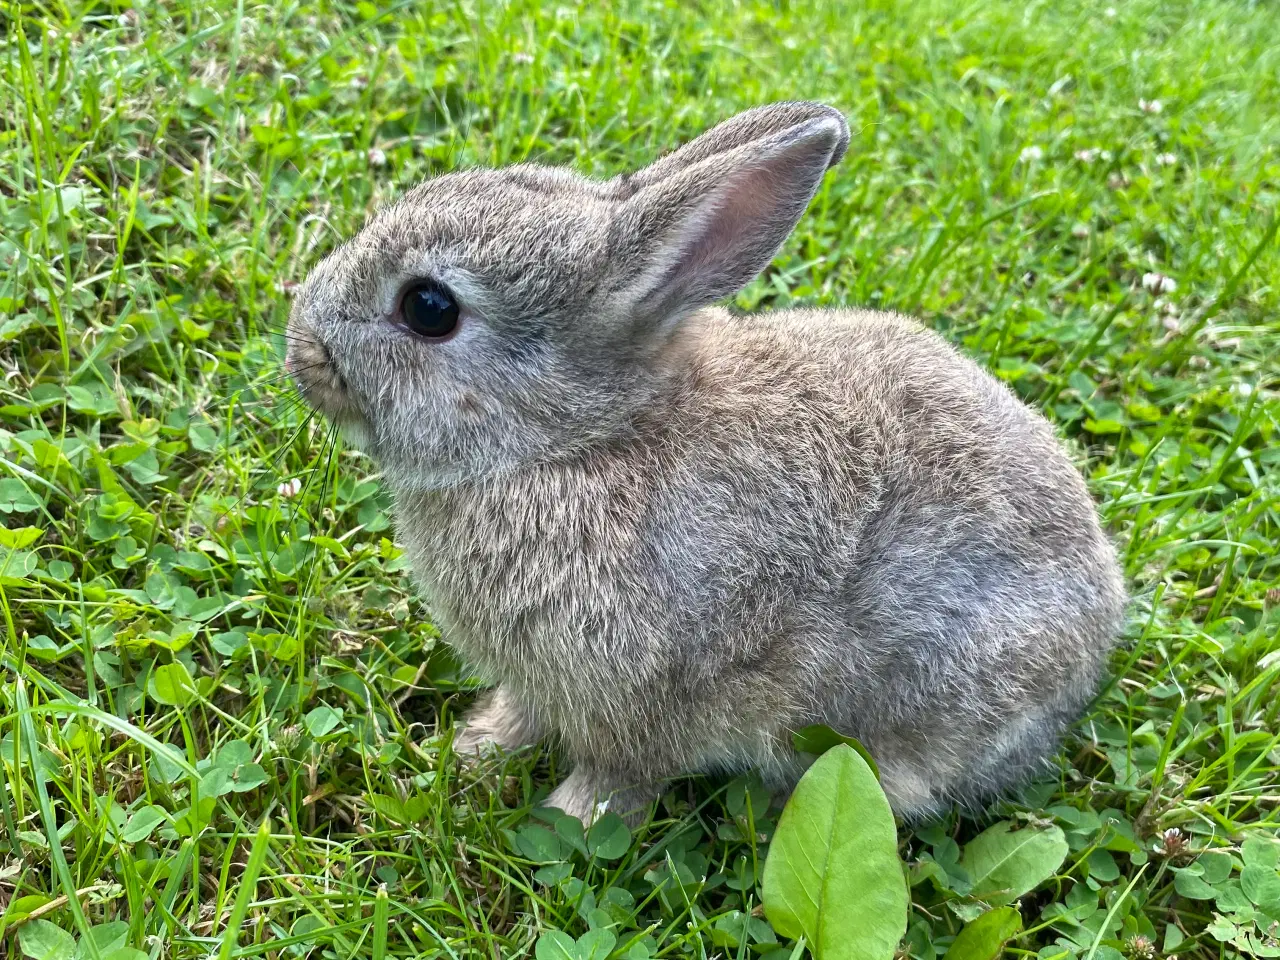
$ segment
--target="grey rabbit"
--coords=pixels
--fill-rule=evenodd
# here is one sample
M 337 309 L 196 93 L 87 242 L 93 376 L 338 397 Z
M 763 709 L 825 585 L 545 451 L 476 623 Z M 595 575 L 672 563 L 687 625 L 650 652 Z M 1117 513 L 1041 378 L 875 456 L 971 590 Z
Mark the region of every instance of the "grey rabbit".
M 493 687 L 471 710 L 453 745 L 462 754 L 553 740 L 573 766 L 546 802 L 588 822 L 606 808 L 636 817 L 676 775 L 754 771 L 784 793 L 806 769 L 789 733 L 818 722 L 860 739 L 878 762 L 884 790 L 898 815 L 915 820 L 954 805 L 983 805 L 1041 767 L 1095 691 L 1122 623 L 1125 585 L 1084 483 L 1043 418 L 919 322 L 886 311 L 794 309 L 738 316 L 718 306 L 768 266 L 850 140 L 844 116 L 824 104 L 784 101 L 736 115 L 648 167 L 601 182 L 563 169 L 526 164 L 438 176 L 408 191 L 316 267 L 298 291 L 289 322 L 286 364 L 306 397 L 379 463 L 394 497 L 398 528 L 424 597 L 446 639 Z

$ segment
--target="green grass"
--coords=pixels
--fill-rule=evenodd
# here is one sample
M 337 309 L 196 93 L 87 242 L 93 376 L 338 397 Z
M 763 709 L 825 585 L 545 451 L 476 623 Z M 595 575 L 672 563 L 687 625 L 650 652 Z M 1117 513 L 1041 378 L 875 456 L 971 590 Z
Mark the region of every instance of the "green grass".
M 585 859 L 529 816 L 561 770 L 542 752 L 475 774 L 457 770 L 448 734 L 470 695 L 410 587 L 373 465 L 298 412 L 278 369 L 289 288 L 376 204 L 424 176 L 461 166 L 538 158 L 604 176 L 645 162 L 736 110 L 779 97 L 825 99 L 850 115 L 854 142 L 774 267 L 739 297 L 740 307 L 853 303 L 916 313 L 989 366 L 1054 420 L 1087 471 L 1134 588 L 1130 624 L 1113 681 L 1062 753 L 1059 777 L 1035 785 L 998 812 L 1063 825 L 1073 850 L 1059 876 L 1021 902 L 1025 927 L 1008 954 L 1108 958 L 1166 953 L 1208 959 L 1270 950 L 1221 852 L 1280 828 L 1280 246 L 1280 7 L 1234 0 L 1067 3 L 598 3 L 581 6 L 287 2 L 5 2 L 0 79 L 0 748 L 0 901 L 9 951 L 64 958 L 70 935 L 101 928 L 80 955 L 172 957 L 530 957 L 541 931 L 613 924 L 619 956 L 747 958 L 772 950 L 755 883 L 777 812 L 762 814 L 746 782 L 680 781 L 621 857 Z M 953 819 L 900 836 L 915 885 L 907 952 L 919 960 L 939 957 L 971 911 L 928 878 L 983 822 Z M 1174 278 L 1177 290 L 1157 295 L 1142 286 L 1148 272 Z

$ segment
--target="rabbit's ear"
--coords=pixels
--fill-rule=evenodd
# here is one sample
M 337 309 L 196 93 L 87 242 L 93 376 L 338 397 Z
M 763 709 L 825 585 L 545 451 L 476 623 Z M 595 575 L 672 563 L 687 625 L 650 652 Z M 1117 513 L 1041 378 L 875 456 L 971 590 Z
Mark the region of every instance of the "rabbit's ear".
M 797 101 L 773 103 L 748 110 L 720 123 L 666 157 L 637 172 L 620 177 L 611 183 L 614 189 L 624 195 L 656 183 L 709 157 L 791 129 L 810 120 L 828 118 L 837 123 L 842 130 L 828 163 L 833 165 L 843 157 L 849 142 L 849 132 L 843 114 L 822 103 Z
M 716 152 L 642 188 L 621 204 L 610 230 L 611 259 L 617 265 L 613 289 L 638 331 L 667 326 L 682 315 L 735 294 L 768 265 L 805 210 L 834 156 L 848 141 L 848 127 L 839 115 L 814 117 L 733 148 Z

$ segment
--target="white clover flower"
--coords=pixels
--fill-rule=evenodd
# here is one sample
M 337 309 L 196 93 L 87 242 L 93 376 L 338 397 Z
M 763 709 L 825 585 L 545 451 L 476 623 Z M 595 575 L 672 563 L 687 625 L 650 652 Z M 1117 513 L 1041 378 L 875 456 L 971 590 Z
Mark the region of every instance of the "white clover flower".
M 367 152 L 367 160 L 370 166 L 377 168 L 384 167 L 387 162 L 387 157 L 385 152 L 381 148 L 370 148 Z
M 1157 272 L 1149 272 L 1144 274 L 1141 281 L 1142 285 L 1146 290 L 1159 294 L 1174 292 L 1177 288 L 1176 280 Z
M 1024 148 L 1020 153 L 1018 158 L 1020 162 L 1024 162 L 1037 161 L 1043 158 L 1044 153 L 1042 148 L 1036 145 L 1032 145 Z
M 1072 227 L 1071 232 L 1072 236 L 1080 239 L 1084 239 L 1090 236 L 1090 228 L 1085 224 L 1081 223 L 1077 223 Z
M 1092 147 L 1075 151 L 1074 156 L 1076 160 L 1085 163 L 1092 163 L 1100 159 L 1104 161 L 1110 161 L 1112 157 L 1111 152 L 1097 147 Z
M 1139 99 L 1139 107 L 1143 112 L 1151 114 L 1158 114 L 1162 112 L 1163 107 L 1161 101 L 1157 100 L 1153 100 Z
M 1155 159 L 1157 164 L 1161 166 L 1170 166 L 1175 164 L 1178 162 L 1178 158 L 1176 154 L 1168 152 L 1157 154 Z
M 277 490 L 278 495 L 284 498 L 289 499 L 295 497 L 301 492 L 302 486 L 300 478 L 294 477 L 278 485 Z

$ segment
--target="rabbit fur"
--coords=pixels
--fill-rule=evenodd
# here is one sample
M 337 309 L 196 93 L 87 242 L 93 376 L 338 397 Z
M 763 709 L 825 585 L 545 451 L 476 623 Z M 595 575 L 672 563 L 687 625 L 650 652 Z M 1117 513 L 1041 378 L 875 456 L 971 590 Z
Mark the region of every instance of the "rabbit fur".
M 886 311 L 796 309 L 741 316 L 717 307 L 767 266 L 849 143 L 845 118 L 821 103 L 775 103 L 735 116 L 647 168 L 603 182 L 534 164 L 440 175 L 408 191 L 314 269 L 295 299 L 286 362 L 306 397 L 378 461 L 394 497 L 399 532 L 424 597 L 447 641 L 494 686 L 465 719 L 455 750 L 513 749 L 550 737 L 573 766 L 546 802 L 588 821 L 605 805 L 635 815 L 677 774 L 755 770 L 782 791 L 794 784 L 806 764 L 790 745 L 790 730 L 820 722 L 860 739 L 876 759 L 893 809 L 908 819 L 985 802 L 1040 768 L 1094 692 L 1122 621 L 1124 583 L 1085 486 L 1045 419 L 919 322 Z M 395 316 L 400 290 L 424 277 L 451 291 L 462 313 L 455 336 L 430 342 L 409 332 Z

